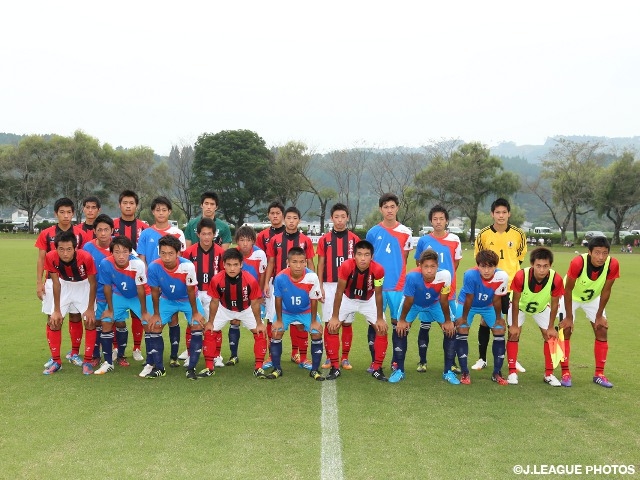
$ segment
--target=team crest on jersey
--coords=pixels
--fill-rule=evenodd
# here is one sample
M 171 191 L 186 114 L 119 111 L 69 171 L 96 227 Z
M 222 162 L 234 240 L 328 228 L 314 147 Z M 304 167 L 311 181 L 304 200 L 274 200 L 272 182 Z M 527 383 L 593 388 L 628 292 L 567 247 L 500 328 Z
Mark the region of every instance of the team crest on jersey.
M 512 241 L 508 241 L 510 242 L 507 242 L 507 246 L 510 248 L 512 248 L 514 244 Z
M 138 276 L 137 279 L 138 283 L 143 283 L 144 279 L 142 276 Z
M 85 275 L 85 270 L 84 265 L 79 265 L 79 272 L 82 277 L 86 276 Z

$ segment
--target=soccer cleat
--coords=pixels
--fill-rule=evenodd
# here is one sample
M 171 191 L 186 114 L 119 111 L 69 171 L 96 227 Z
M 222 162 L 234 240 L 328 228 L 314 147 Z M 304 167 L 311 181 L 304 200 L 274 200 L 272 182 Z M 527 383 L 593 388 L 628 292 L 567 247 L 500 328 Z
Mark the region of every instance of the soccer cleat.
M 55 363 L 53 359 L 54 358 L 51 358 L 43 365 L 45 369 L 50 368 Z
M 373 370 L 372 374 L 373 378 L 380 381 L 387 382 L 388 382 L 388 378 L 385 375 L 383 371 L 382 367 L 381 367 L 376 370 Z
M 46 375 L 51 375 L 59 371 L 62 367 L 62 365 L 56 362 L 53 362 L 49 367 L 44 369 L 43 374 Z
M 78 366 L 82 366 L 83 365 L 83 361 L 79 355 L 77 354 L 71 354 L 73 355 L 68 355 L 67 358 L 71 364 Z
M 188 368 L 190 365 L 190 359 L 188 358 L 183 361 L 183 366 L 184 368 Z
M 198 377 L 203 378 L 210 377 L 215 375 L 215 370 L 206 368 L 203 368 L 197 375 Z
M 455 374 L 450 369 L 447 373 L 443 373 L 442 379 L 453 385 L 458 385 L 461 383 L 460 381 Z
M 348 359 L 343 359 L 341 363 L 341 367 L 346 370 L 350 370 L 353 368 Z
M 571 387 L 572 385 L 572 378 L 570 374 L 566 373 L 562 375 L 561 381 L 561 385 L 564 387 Z
M 299 364 L 300 362 L 300 354 L 298 353 L 296 354 L 291 356 L 291 361 L 294 363 Z
M 280 369 L 276 369 L 266 376 L 266 379 L 276 379 L 282 376 L 283 374 L 282 370 Z
M 475 364 L 471 366 L 471 369 L 476 370 L 481 370 L 487 367 L 487 362 L 481 359 L 479 359 Z
M 263 368 L 258 368 L 254 370 L 253 374 L 256 378 L 261 379 L 266 379 L 267 376 Z
M 318 371 L 314 370 L 312 370 L 308 375 L 316 381 L 324 381 L 325 379 Z
M 178 356 L 179 361 L 180 360 L 185 360 L 189 358 L 189 353 L 188 349 L 184 351 Z
M 225 363 L 222 356 L 218 356 L 214 358 L 214 367 L 219 367 L 221 368 L 225 366 Z
M 226 362 L 225 363 L 226 366 L 234 366 L 239 363 L 239 359 L 237 356 L 233 356 L 235 357 L 232 357 Z
M 166 376 L 166 372 L 165 369 L 152 368 L 154 369 L 148 374 L 147 374 L 145 378 L 152 379 Z
M 186 378 L 192 380 L 196 380 L 198 379 L 198 375 L 196 373 L 194 369 L 187 369 L 186 372 Z
M 102 375 L 113 371 L 114 369 L 113 365 L 112 365 L 105 361 L 102 364 L 98 369 L 94 371 L 94 374 L 98 375 Z
M 544 377 L 544 382 L 548 384 L 553 387 L 557 387 L 561 386 L 561 382 L 553 375 L 549 375 Z
M 308 361 L 306 361 L 298 363 L 298 367 L 301 368 L 308 370 L 311 370 L 312 368 L 312 363 Z
M 273 362 L 272 364 L 271 358 L 268 358 L 266 362 L 263 363 L 263 369 L 266 370 L 273 367 Z
M 467 385 L 471 384 L 470 376 L 469 373 L 463 373 L 460 379 L 460 383 L 463 384 Z
M 324 369 L 330 369 L 331 367 L 331 361 L 328 357 L 325 362 L 322 364 L 321 368 Z
M 152 366 L 154 365 L 146 364 L 145 365 L 142 370 L 139 374 L 139 377 L 145 378 L 149 373 L 151 373 L 154 367 Z
M 507 383 L 511 385 L 517 385 L 518 383 L 518 377 L 517 373 L 510 373 L 507 378 Z
M 517 371 L 521 373 L 525 373 L 526 371 L 526 370 L 517 360 L 515 366 Z
M 113 348 L 112 353 L 112 359 L 115 361 L 118 357 L 118 348 Z
M 132 355 L 134 360 L 139 361 L 143 361 L 144 359 L 144 358 L 140 350 L 141 349 L 134 349 Z
M 606 388 L 612 388 L 613 384 L 608 380 L 606 376 L 602 375 L 597 375 L 593 377 L 593 382 Z
M 169 366 L 172 368 L 176 368 L 181 366 L 178 360 L 176 359 L 170 359 L 170 361 Z
M 82 366 L 82 373 L 85 375 L 90 375 L 94 373 L 94 371 L 92 365 L 88 362 L 84 362 Z
M 327 376 L 326 375 L 326 380 L 334 380 L 341 376 L 341 372 L 339 368 L 331 367 L 331 368 Z
M 372 362 L 367 370 L 367 373 L 373 374 L 376 370 L 374 368 L 374 363 Z
M 451 366 L 451 371 L 456 374 L 461 374 L 462 372 L 460 368 L 455 364 Z
M 500 373 L 496 374 L 494 374 L 491 376 L 491 380 L 499 385 L 503 386 L 508 385 L 508 384 L 507 380 L 502 377 Z
M 116 361 L 117 365 L 121 367 L 129 367 L 130 365 L 131 364 L 127 361 L 126 357 L 118 357 Z
M 420 363 L 420 361 L 417 365 L 416 371 L 422 373 L 426 372 L 427 370 L 427 364 L 425 363 Z
M 397 383 L 404 379 L 405 375 L 403 371 L 398 369 L 394 370 L 390 377 L 388 381 L 391 383 Z

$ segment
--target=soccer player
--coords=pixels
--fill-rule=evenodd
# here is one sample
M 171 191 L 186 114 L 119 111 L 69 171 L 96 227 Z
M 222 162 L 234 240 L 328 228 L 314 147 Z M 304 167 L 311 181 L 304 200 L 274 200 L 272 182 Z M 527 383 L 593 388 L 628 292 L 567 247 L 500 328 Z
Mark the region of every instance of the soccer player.
M 197 277 L 195 267 L 192 262 L 179 256 L 182 246 L 181 241 L 173 235 L 169 234 L 160 238 L 158 242 L 160 258 L 148 265 L 147 281 L 151 289 L 153 304 L 153 313 L 146 324 L 145 337 L 147 354 L 152 357 L 152 363 L 147 363 L 139 375 L 148 378 L 155 378 L 165 376 L 165 372 L 163 360 L 164 346 L 162 331 L 165 324 L 169 323 L 178 312 L 183 312 L 192 328 L 192 336 L 190 348 L 190 355 L 202 349 L 202 329 L 206 321 L 200 300 L 197 297 Z M 192 356 L 190 360 L 190 368 L 196 367 L 197 359 Z M 175 341 L 172 337 L 170 331 L 170 341 Z M 177 349 L 175 360 L 177 364 Z
M 61 345 L 61 328 L 65 314 L 82 315 L 86 332 L 85 343 L 84 362 L 81 363 L 83 374 L 88 375 L 93 373 L 91 362 L 96 337 L 94 304 L 96 296 L 96 270 L 94 260 L 88 252 L 81 250 L 76 251 L 77 239 L 71 229 L 57 233 L 54 241 L 55 249 L 47 253 L 45 257 L 44 267 L 50 276 L 52 287 L 52 294 L 44 299 L 43 312 L 49 315 L 47 325 L 47 338 L 52 358 L 45 365 L 44 375 L 50 375 L 61 369 L 60 349 Z
M 53 301 L 52 297 L 53 293 L 51 279 L 44 267 L 46 253 L 55 250 L 55 237 L 63 231 L 73 231 L 72 221 L 75 211 L 74 203 L 71 199 L 64 197 L 56 200 L 54 204 L 54 213 L 58 221 L 56 225 L 43 229 L 38 236 L 34 246 L 38 249 L 38 255 L 36 271 L 37 275 L 37 296 L 43 303 L 43 314 L 52 310 Z M 71 350 L 66 357 L 74 365 L 81 366 L 83 362 L 79 355 L 79 351 L 83 333 L 82 321 L 79 313 L 70 313 L 68 327 L 71 340 Z M 76 245 L 81 247 L 83 237 L 76 234 Z M 51 364 L 51 360 L 46 363 Z
M 223 265 L 222 258 L 224 251 L 221 246 L 217 245 L 214 241 L 216 230 L 216 224 L 212 219 L 204 217 L 198 223 L 197 228 L 198 242 L 187 248 L 182 254 L 183 257 L 188 259 L 194 264 L 198 280 L 198 291 L 197 295 L 201 302 L 205 313 L 205 318 L 209 319 L 209 308 L 211 300 L 208 291 L 208 287 L 211 280 L 216 275 L 223 270 Z M 191 328 L 187 327 L 185 336 L 186 336 L 187 351 L 182 353 L 178 358 L 183 359 L 185 368 L 189 366 L 189 350 L 191 339 Z M 215 366 L 224 367 L 222 357 L 214 357 L 212 350 L 205 350 L 204 355 L 207 361 L 208 355 L 212 354 L 211 361 L 215 362 Z M 211 332 L 205 332 L 204 336 L 211 335 Z
M 162 195 L 154 199 L 151 204 L 151 210 L 155 220 L 154 225 L 144 230 L 141 234 L 138 243 L 138 253 L 140 257 L 149 267 L 159 256 L 159 241 L 163 236 L 170 235 L 178 239 L 181 244 L 181 251 L 185 251 L 185 239 L 182 230 L 170 224 L 169 219 L 172 209 L 172 204 L 170 200 Z M 171 321 L 169 325 L 170 353 L 170 367 L 179 367 L 178 357 L 180 338 L 180 327 L 177 315 Z
M 213 333 L 211 337 L 207 337 L 205 348 L 219 350 L 222 342 L 222 328 L 232 320 L 237 320 L 254 334 L 254 354 L 255 360 L 254 375 L 259 378 L 266 378 L 266 374 L 262 368 L 267 347 L 266 336 L 266 328 L 260 317 L 260 305 L 262 301 L 262 292 L 256 278 L 243 268 L 243 255 L 238 249 L 227 249 L 223 256 L 224 270 L 215 276 L 211 281 L 208 287 L 209 294 L 212 299 L 208 320 L 205 326 L 205 331 Z M 209 362 L 204 369 L 197 374 L 191 365 L 195 365 L 200 354 L 192 348 L 190 367 L 187 371 L 187 378 L 209 377 L 214 374 L 213 364 Z M 234 364 L 239 363 L 236 355 Z
M 530 255 L 530 267 L 517 271 L 511 284 L 513 295 L 508 317 L 509 337 L 507 344 L 507 354 L 509 373 L 506 381 L 510 384 L 518 384 L 518 376 L 516 366 L 520 336 L 526 313 L 531 313 L 541 332 L 544 341 L 543 350 L 545 361 L 545 368 L 544 381 L 551 386 L 557 387 L 561 386 L 561 382 L 553 375 L 553 364 L 548 341 L 552 337 L 557 338 L 557 333 L 554 327 L 555 319 L 558 312 L 559 301 L 564 293 L 563 279 L 551 268 L 553 263 L 553 253 L 544 246 L 533 250 Z M 517 324 L 513 321 L 517 317 Z
M 219 197 L 216 192 L 204 192 L 201 196 L 201 204 L 202 214 L 190 220 L 185 229 L 186 246 L 188 247 L 198 242 L 197 229 L 197 225 L 202 218 L 208 218 L 215 221 L 216 228 L 214 242 L 219 245 L 225 250 L 231 245 L 231 236 L 230 229 L 227 223 L 217 218 L 215 214 L 220 204 Z
M 507 273 L 497 268 L 499 258 L 497 254 L 491 250 L 480 250 L 475 256 L 477 266 L 466 271 L 464 275 L 463 284 L 457 300 L 456 321 L 457 332 L 456 337 L 456 349 L 462 372 L 461 384 L 471 384 L 467 361 L 468 357 L 468 337 L 469 329 L 476 314 L 481 316 L 483 321 L 492 329 L 494 337 L 492 350 L 494 357 L 494 368 L 491 380 L 501 385 L 507 385 L 507 381 L 502 376 L 500 371 L 504 360 L 505 348 L 505 322 L 501 315 L 502 309 L 502 297 L 508 294 L 508 286 L 509 278 Z
M 565 280 L 564 308 L 562 309 L 565 316 L 559 327 L 564 329 L 565 339 L 565 360 L 561 363 L 562 371 L 562 385 L 569 388 L 572 384 L 569 366 L 570 346 L 570 340 L 573 330 L 575 313 L 579 307 L 584 311 L 591 324 L 595 337 L 594 344 L 595 372 L 593 378 L 593 382 L 606 388 L 612 388 L 613 384 L 603 375 L 608 351 L 608 343 L 607 338 L 608 324 L 605 309 L 610 297 L 613 284 L 619 276 L 619 262 L 614 258 L 610 256 L 610 243 L 605 237 L 592 237 L 588 243 L 588 253 L 577 256 L 571 261 Z
M 114 236 L 124 236 L 130 239 L 134 250 L 137 249 L 138 240 L 141 234 L 149 225 L 136 217 L 137 210 L 139 203 L 139 197 L 133 190 L 123 190 L 119 195 L 119 206 L 121 214 L 119 218 L 114 218 Z M 144 332 L 141 320 L 132 313 L 132 333 L 134 344 L 132 355 L 135 361 L 141 361 L 144 359 L 140 349 Z
M 314 261 L 315 251 L 311 240 L 298 229 L 301 217 L 300 211 L 295 207 L 288 207 L 285 211 L 285 231 L 274 236 L 269 243 L 266 251 L 268 262 L 265 277 L 267 279 L 274 277 L 287 267 L 289 249 L 295 247 L 301 247 L 307 257 L 306 264 L 310 270 L 315 271 Z M 303 368 L 310 369 L 312 365 L 307 361 L 308 333 L 303 329 L 294 328 L 290 332 L 292 346 L 291 361 L 298 364 Z M 272 294 L 265 290 L 264 294 L 268 299 Z
M 304 328 L 311 336 L 312 340 L 311 345 L 312 363 L 309 376 L 318 382 L 326 379 L 319 372 L 323 349 L 322 334 L 322 327 L 317 314 L 318 301 L 321 297 L 318 275 L 308 267 L 308 255 L 302 247 L 296 246 L 288 250 L 287 255 L 289 267 L 281 271 L 274 279 L 274 288 L 276 319 L 272 326 L 271 355 L 274 370 L 265 377 L 269 379 L 276 379 L 283 375 L 281 365 L 282 345 L 281 341 L 283 334 L 290 326 L 295 324 L 295 329 Z
M 344 261 L 354 257 L 354 247 L 360 239 L 357 235 L 347 229 L 349 218 L 349 211 L 347 206 L 341 203 L 337 203 L 332 207 L 330 212 L 333 228 L 319 239 L 317 248 L 318 258 L 318 274 L 321 289 L 323 306 L 322 311 L 325 325 L 332 318 L 334 301 L 338 284 L 338 269 Z M 353 369 L 348 359 L 353 336 L 352 322 L 341 323 L 342 335 L 342 344 L 341 367 L 347 370 Z M 326 361 L 321 368 L 332 368 L 331 360 L 327 357 Z M 328 345 L 327 339 L 328 331 L 325 327 L 325 344 Z
M 74 233 L 81 235 L 83 238 L 82 245 L 96 238 L 95 229 L 95 221 L 98 215 L 100 214 L 101 204 L 100 200 L 94 196 L 90 196 L 83 199 L 83 211 L 85 219 L 83 222 L 74 226 Z
M 385 193 L 379 199 L 379 209 L 383 217 L 382 221 L 367 232 L 366 238 L 374 247 L 374 260 L 383 266 L 385 273 L 385 279 L 383 287 L 383 311 L 389 308 L 392 325 L 392 343 L 397 343 L 398 337 L 395 328 L 397 316 L 402 298 L 406 272 L 406 264 L 409 252 L 412 248 L 412 235 L 410 229 L 397 221 L 397 215 L 399 208 L 399 199 L 394 193 Z M 375 356 L 373 349 L 376 331 L 370 324 L 368 331 L 368 341 L 373 363 Z M 397 361 L 394 351 L 392 358 L 392 369 Z M 369 373 L 373 373 L 373 365 L 368 369 Z
M 498 198 L 491 205 L 491 215 L 494 221 L 493 225 L 484 228 L 477 234 L 474 250 L 474 255 L 484 249 L 493 250 L 498 256 L 499 260 L 498 267 L 509 275 L 509 292 L 512 280 L 523 262 L 527 252 L 527 245 L 526 236 L 523 230 L 509 223 L 510 213 L 510 204 L 505 198 Z M 475 370 L 480 370 L 487 367 L 486 356 L 490 334 L 490 328 L 481 322 L 478 332 L 479 359 L 471 368 Z M 502 297 L 502 314 L 507 315 L 509 310 L 509 295 Z M 516 369 L 520 372 L 527 371 L 516 361 Z
M 458 236 L 446 230 L 449 219 L 449 215 L 447 209 L 440 205 L 435 205 L 429 212 L 428 217 L 434 231 L 421 237 L 418 241 L 414 258 L 417 266 L 423 252 L 428 249 L 434 250 L 438 255 L 438 268 L 446 270 L 451 274 L 451 286 L 449 296 L 450 317 L 454 318 L 457 279 L 456 273 L 462 254 L 461 243 Z M 419 362 L 417 368 L 417 372 L 427 372 L 427 361 L 426 354 L 429 342 L 430 322 L 421 322 L 418 337 Z M 454 360 L 450 370 L 455 373 L 461 373 Z
M 355 256 L 342 262 L 337 273 L 338 279 L 332 307 L 332 314 L 326 325 L 325 339 L 327 354 L 331 367 L 326 379 L 331 380 L 337 379 L 341 374 L 338 358 L 339 350 L 339 329 L 347 325 L 351 326 L 357 312 L 361 313 L 369 324 L 374 326 L 376 333 L 373 346 L 375 354 L 372 376 L 376 379 L 382 381 L 388 381 L 382 367 L 388 346 L 387 327 L 384 317 L 383 308 L 382 289 L 384 278 L 384 270 L 381 265 L 373 261 L 374 247 L 367 240 L 357 241 L 353 248 Z M 325 303 L 325 309 L 329 309 L 330 305 Z
M 416 318 L 420 320 L 420 330 L 427 330 L 421 325 L 435 321 L 439 323 L 444 334 L 443 339 L 444 362 L 443 379 L 454 385 L 461 383 L 451 369 L 455 356 L 455 327 L 450 315 L 450 309 L 448 299 L 448 294 L 451 287 L 451 275 L 448 270 L 439 268 L 439 253 L 431 249 L 423 251 L 418 261 L 418 268 L 412 270 L 407 274 L 401 306 L 396 329 L 398 333 L 399 341 L 393 346 L 398 360 L 398 367 L 388 380 L 394 384 L 405 378 L 404 369 L 404 361 L 407 347 L 406 334 Z M 426 359 L 426 346 L 423 351 L 419 354 Z
M 133 246 L 129 237 L 119 236 L 114 238 L 110 245 L 109 249 L 112 255 L 102 260 L 99 265 L 98 281 L 104 290 L 105 306 L 101 313 L 102 330 L 100 336 L 104 359 L 102 365 L 93 373 L 100 375 L 113 371 L 114 360 L 111 348 L 114 337 L 113 328 L 115 324 L 118 346 L 117 361 L 120 366 L 129 366 L 124 356 L 124 350 L 127 343 L 127 331 L 125 322 L 129 312 L 139 318 L 144 318 L 147 323 L 150 319 L 150 312 L 153 308 L 149 286 L 147 285 L 146 266 L 140 258 L 132 254 Z M 101 226 L 99 222 L 96 229 L 99 237 Z

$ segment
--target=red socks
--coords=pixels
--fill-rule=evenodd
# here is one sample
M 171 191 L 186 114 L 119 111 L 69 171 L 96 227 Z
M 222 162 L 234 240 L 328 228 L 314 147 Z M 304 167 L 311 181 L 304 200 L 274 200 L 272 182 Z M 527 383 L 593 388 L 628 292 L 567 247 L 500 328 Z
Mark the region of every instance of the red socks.
M 517 373 L 516 367 L 517 357 L 518 357 L 519 343 L 518 341 L 508 341 L 506 349 L 507 353 L 508 364 L 509 374 L 513 373 Z
M 214 370 L 214 361 L 216 348 L 215 341 L 215 337 L 213 331 L 205 331 L 203 338 L 203 354 L 205 361 L 205 366 L 210 370 Z
M 47 325 L 46 330 L 46 335 L 52 358 L 56 363 L 61 364 L 60 352 L 61 344 L 61 330 L 56 330 L 54 331 L 50 329 L 49 325 Z
M 302 363 L 306 362 L 307 358 L 308 345 L 309 341 L 309 334 L 304 330 L 299 330 L 296 328 L 291 328 L 290 326 L 290 330 L 296 331 L 297 337 L 297 344 L 300 356 L 300 362 Z
M 83 326 L 82 322 L 74 322 L 68 321 L 68 327 L 71 340 L 71 354 L 79 354 L 80 347 L 83 335 Z
M 85 341 L 84 358 L 84 362 L 91 362 L 93 357 L 93 353 L 97 336 L 97 332 L 95 329 L 91 330 L 86 329 L 85 334 Z
M 254 338 L 254 346 L 255 368 L 257 369 L 262 367 L 266 353 L 267 347 L 267 341 L 265 335 L 259 334 L 253 334 Z
M 545 361 L 545 376 L 547 376 L 552 375 L 554 370 L 553 365 L 549 343 L 545 341 L 543 344 L 543 349 Z
M 131 330 L 133 338 L 134 346 L 134 350 L 140 350 L 142 340 L 144 335 L 144 331 L 142 323 L 140 319 L 136 315 L 132 313 L 131 315 L 132 321 L 132 325 Z
M 327 354 L 327 358 L 330 360 L 331 364 L 334 368 L 339 368 L 338 354 L 339 354 L 339 334 L 330 334 L 325 327 L 325 346 Z
M 601 341 L 596 339 L 594 343 L 595 370 L 595 376 L 599 376 L 604 375 L 604 371 L 608 350 L 608 341 Z
M 292 357 L 299 353 L 298 337 L 297 333 L 297 329 L 294 325 L 290 325 L 289 328 L 289 333 L 292 345 L 292 349 L 291 353 Z
M 377 370 L 377 369 L 381 368 L 385 358 L 388 345 L 388 337 L 385 335 L 376 335 L 374 342 L 374 351 L 375 359 L 373 363 L 373 368 Z
M 349 354 L 353 336 L 352 324 L 342 324 L 342 354 L 341 359 L 344 360 L 348 359 Z

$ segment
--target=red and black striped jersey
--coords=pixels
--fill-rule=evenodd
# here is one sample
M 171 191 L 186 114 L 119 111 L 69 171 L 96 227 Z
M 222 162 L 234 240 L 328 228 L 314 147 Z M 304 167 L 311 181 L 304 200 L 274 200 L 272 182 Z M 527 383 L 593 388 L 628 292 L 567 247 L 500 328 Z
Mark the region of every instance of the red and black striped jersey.
M 214 277 L 220 272 L 224 271 L 222 258 L 224 251 L 221 246 L 214 243 L 208 251 L 204 251 L 199 242 L 192 245 L 183 252 L 182 256 L 192 262 L 195 266 L 198 282 L 198 289 L 201 291 L 206 291 L 208 285 L 213 277 Z
M 312 241 L 304 234 L 298 231 L 290 234 L 285 231 L 273 237 L 267 247 L 267 258 L 275 258 L 275 266 L 273 276 L 276 275 L 287 267 L 287 255 L 290 249 L 294 247 L 300 247 L 305 251 L 306 259 L 313 259 L 315 253 Z
M 337 232 L 332 229 L 321 237 L 318 243 L 317 251 L 318 257 L 325 257 L 324 268 L 322 274 L 322 282 L 338 282 L 338 270 L 341 264 L 346 260 L 354 257 L 354 246 L 360 240 L 358 236 L 349 230 L 345 230 Z
M 343 262 L 338 271 L 338 278 L 341 280 L 346 280 L 346 287 L 344 293 L 349 299 L 368 300 L 374 295 L 376 283 L 382 283 L 384 276 L 384 269 L 379 263 L 372 261 L 367 269 L 363 271 L 359 270 L 354 259 L 348 259 Z
M 83 245 L 91 241 L 96 238 L 95 232 L 94 225 L 89 225 L 83 222 L 74 226 L 73 230 L 77 237 L 80 236 L 83 238 Z
M 249 273 L 243 270 L 238 276 L 234 278 L 230 277 L 223 271 L 214 276 L 208 286 L 208 293 L 214 299 L 218 299 L 223 307 L 229 310 L 236 311 L 243 311 L 250 307 L 252 299 L 253 300 L 262 298 L 262 292 L 255 278 Z
M 138 218 L 131 221 L 124 220 L 120 217 L 114 219 L 114 229 L 113 236 L 125 236 L 131 240 L 134 249 L 137 249 L 137 245 L 139 237 L 142 231 L 150 226 Z
M 282 233 L 285 231 L 286 226 L 284 224 L 279 227 L 269 227 L 264 229 L 258 233 L 256 240 L 255 245 L 266 253 L 268 244 L 275 235 Z
M 88 279 L 88 275 L 96 275 L 97 272 L 94 260 L 90 253 L 84 250 L 76 250 L 73 258 L 69 263 L 62 262 L 56 250 L 52 250 L 45 255 L 45 270 L 49 273 L 57 273 L 60 279 L 71 282 L 79 282 Z
M 64 231 L 57 225 L 53 225 L 55 226 L 48 227 L 41 231 L 37 238 L 35 245 L 38 249 L 48 252 L 55 250 L 55 243 L 54 241 L 57 234 Z M 80 249 L 84 243 L 84 238 L 82 235 L 75 231 L 74 227 L 70 227 L 75 234 L 77 242 L 77 249 Z

